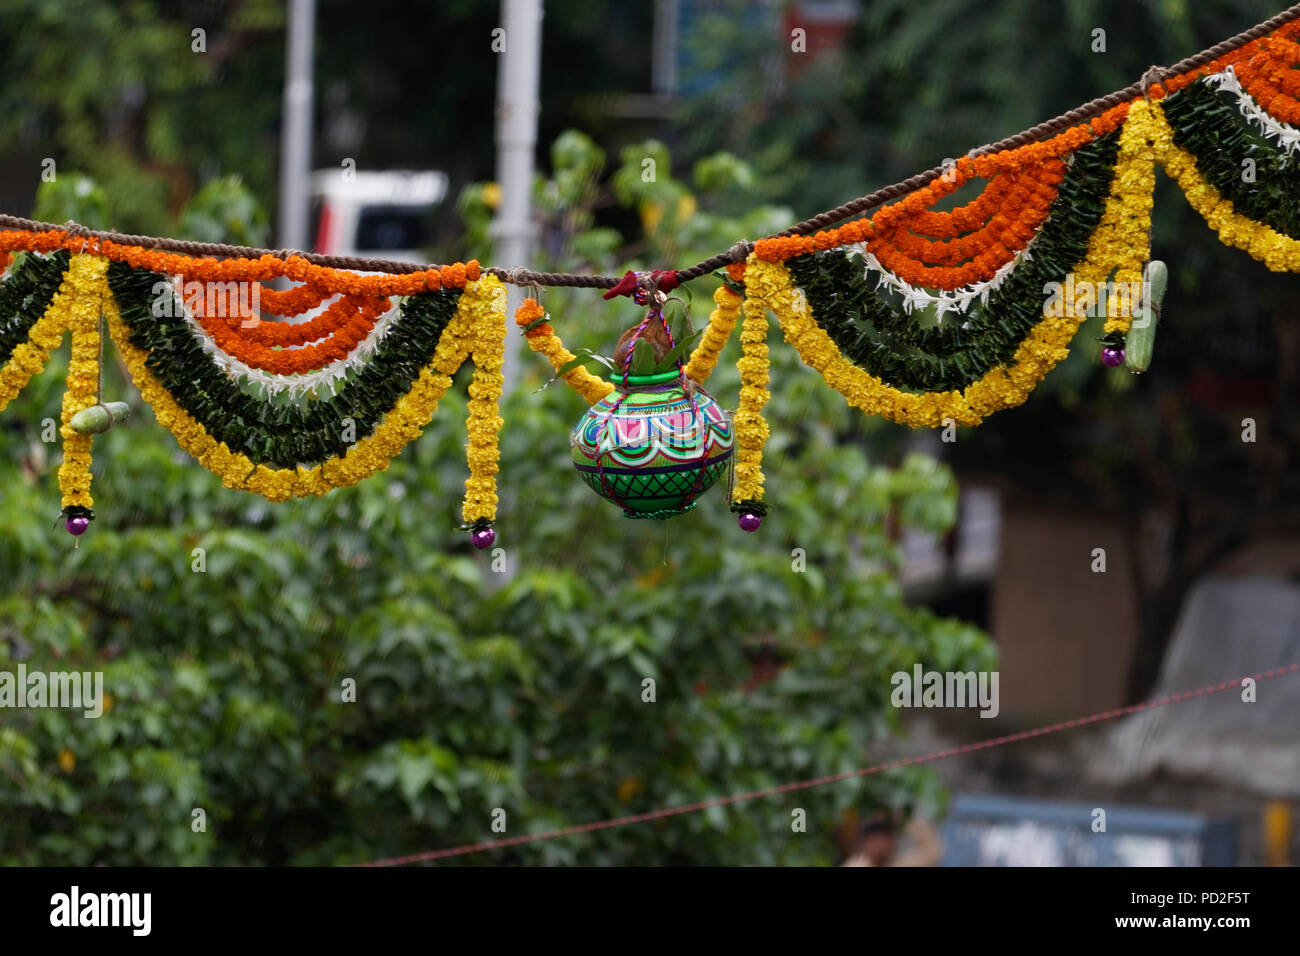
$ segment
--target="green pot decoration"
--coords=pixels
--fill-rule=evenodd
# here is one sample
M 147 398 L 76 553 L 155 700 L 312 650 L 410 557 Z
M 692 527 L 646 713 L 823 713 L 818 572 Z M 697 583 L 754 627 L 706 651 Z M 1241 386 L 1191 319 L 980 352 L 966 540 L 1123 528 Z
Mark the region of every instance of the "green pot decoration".
M 570 435 L 573 461 L 584 481 L 602 497 L 622 507 L 627 518 L 667 519 L 693 509 L 697 498 L 727 470 L 734 443 L 731 421 L 710 394 L 697 386 L 690 395 L 684 388 L 679 370 L 628 377 L 625 384 L 615 376 L 616 390 L 590 408 Z

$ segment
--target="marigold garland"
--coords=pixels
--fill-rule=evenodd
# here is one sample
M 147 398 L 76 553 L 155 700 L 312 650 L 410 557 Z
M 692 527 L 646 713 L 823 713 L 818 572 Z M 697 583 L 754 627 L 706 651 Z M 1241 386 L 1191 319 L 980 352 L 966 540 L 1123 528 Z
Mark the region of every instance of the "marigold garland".
M 1114 270 L 1110 295 L 1107 303 L 1104 333 L 1127 333 L 1132 321 L 1132 308 L 1121 308 L 1117 288 L 1135 288 L 1144 281 L 1144 267 L 1150 256 L 1151 211 L 1154 205 L 1156 112 L 1160 109 L 1158 104 L 1140 100 L 1133 104 L 1121 133 L 1119 158 L 1110 203 L 1124 211 L 1122 215 L 1106 216 L 1099 228 L 1103 235 L 1093 237 L 1099 246 L 1108 247 L 1108 261 Z M 1107 280 L 1107 275 L 1076 275 L 1076 281 L 1082 278 L 1099 286 Z
M 1153 110 L 1153 136 L 1156 154 L 1166 173 L 1177 182 L 1191 206 L 1217 234 L 1224 244 L 1244 251 L 1276 272 L 1300 272 L 1300 240 L 1286 236 L 1269 226 L 1237 214 L 1231 202 L 1224 198 L 1198 171 L 1195 156 L 1175 145 L 1173 133 L 1158 104 Z
M 202 327 L 223 351 L 249 366 L 280 375 L 287 375 L 312 371 L 332 362 L 345 359 L 373 330 L 376 320 L 388 306 L 388 299 L 369 297 L 345 296 L 329 306 L 326 314 L 335 327 L 320 343 L 290 349 L 273 349 L 241 335 L 237 326 L 239 318 L 209 317 L 197 309 L 193 314 Z
M 1229 67 L 1222 72 L 1204 78 L 1202 82 L 1185 88 L 1185 93 L 1191 93 L 1194 100 L 1197 85 L 1201 85 L 1230 97 L 1235 103 L 1235 112 L 1230 105 L 1227 109 L 1246 118 L 1248 132 L 1244 138 L 1248 141 L 1253 138 L 1252 133 L 1256 133 L 1264 138 L 1268 147 L 1267 140 L 1276 138 L 1278 151 L 1271 158 L 1280 165 L 1300 153 L 1300 129 L 1277 120 L 1261 108 L 1238 81 L 1233 68 Z M 1164 99 L 1162 103 L 1166 118 L 1177 131 L 1177 125 L 1170 113 L 1170 107 L 1183 92 Z M 1239 165 L 1235 172 L 1239 180 L 1243 168 Z M 1233 124 L 1238 124 L 1234 117 Z
M 280 316 L 296 316 L 318 307 L 333 294 L 329 289 L 308 285 L 298 285 L 286 290 L 278 290 L 262 285 L 258 292 L 261 311 Z M 303 323 L 262 322 L 257 327 L 257 332 L 251 336 L 266 344 L 299 344 L 324 337 L 327 331 L 302 338 L 297 336 L 315 333 L 325 325 L 322 316 Z M 294 336 L 288 341 L 281 341 L 278 336 Z
M 495 520 L 498 499 L 496 488 L 499 455 L 498 438 L 503 421 L 499 414 L 499 401 L 504 385 L 502 370 L 505 342 L 506 289 L 495 277 L 490 277 L 491 295 L 472 297 L 464 310 L 474 335 L 471 353 L 475 368 L 469 391 L 467 433 L 467 460 L 470 474 L 466 481 L 463 517 L 468 525 L 479 525 Z
M 713 296 L 715 308 L 711 314 L 706 328 L 683 370 L 685 376 L 701 384 L 705 382 L 714 370 L 721 351 L 731 336 L 744 299 L 723 284 L 716 289 Z
M 683 372 L 698 382 L 708 378 L 743 309 L 733 508 L 742 510 L 741 528 L 753 531 L 763 511 L 762 451 L 769 431 L 761 413 L 769 400 L 768 309 L 801 357 L 857 408 L 915 426 L 977 423 L 991 412 L 1020 403 L 1062 357 L 1085 315 L 1076 301 L 1035 318 L 1025 286 L 1070 264 L 1075 285 L 1121 287 L 1142 281 L 1149 243 L 1155 162 L 1159 161 L 1219 237 L 1278 271 L 1300 272 L 1300 226 L 1289 208 L 1300 121 L 1300 22 L 1294 22 L 1198 68 L 1153 85 L 1141 96 L 1042 141 L 955 162 L 951 171 L 865 217 L 819 233 L 759 239 L 747 263 L 731 263 L 707 327 Z M 71 357 L 62 406 L 63 459 L 58 472 L 65 514 L 91 518 L 91 436 L 70 429 L 73 416 L 99 402 L 100 310 L 143 396 L 178 442 L 227 484 L 279 500 L 352 484 L 381 469 L 422 431 L 462 363 L 475 362 L 467 407 L 465 521 L 481 533 L 496 516 L 505 288 L 474 261 L 400 275 L 366 275 L 317 265 L 298 255 L 234 259 L 199 258 L 55 230 L 0 232 L 0 273 L 18 251 L 36 254 L 5 274 L 0 291 L 0 409 L 43 367 L 65 330 L 71 331 Z M 242 316 L 208 315 L 204 304 L 172 323 L 142 313 L 145 283 L 159 277 L 206 283 L 298 283 L 286 291 L 257 287 L 261 312 L 295 316 L 342 296 L 309 321 L 244 323 Z M 515 314 L 531 347 L 559 370 L 574 359 L 531 298 Z M 609 394 L 614 385 L 578 367 L 562 377 L 591 404 Z M 1131 322 L 1114 291 L 1106 304 L 1106 341 L 1121 342 Z M 977 178 L 986 182 L 976 199 L 946 213 L 934 208 L 944 197 Z M 1243 190 L 1234 173 L 1243 156 L 1259 158 L 1266 188 Z M 868 288 L 869 272 L 905 305 L 901 311 Z M 914 307 L 939 313 L 939 323 L 909 321 Z M 338 425 L 356 418 L 358 441 L 338 437 Z M 379 320 L 391 296 L 408 297 L 401 308 Z M 307 391 L 327 382 L 332 396 Z
M 237 331 L 244 340 L 267 346 L 293 347 L 325 339 L 332 335 L 350 319 L 348 310 L 335 310 L 332 302 L 324 312 L 304 322 L 258 321 L 250 323 L 245 315 L 230 315 L 223 317 L 226 324 Z M 282 292 L 259 285 L 257 291 L 258 300 L 257 304 L 260 311 L 282 316 L 297 316 L 321 306 L 324 301 L 334 295 L 330 291 L 307 285 L 300 285 Z M 204 310 L 193 310 L 196 317 Z M 347 297 L 354 302 L 360 302 L 356 297 Z
M 877 236 L 866 247 L 897 275 L 910 284 L 952 289 L 988 279 L 1017 252 L 1023 250 L 1046 219 L 1057 196 L 1057 187 L 1065 176 L 1066 163 L 1053 159 L 1041 169 L 1018 174 L 1025 182 L 1024 187 L 1005 197 L 1002 205 L 988 221 L 967 234 L 948 240 L 931 240 L 910 231 L 912 223 Z M 1000 254 L 986 263 L 980 258 L 991 248 Z M 973 261 L 958 268 L 935 270 L 931 266 L 954 266 L 967 260 Z
M 50 307 L 59 325 L 71 331 L 71 354 L 61 409 L 63 459 L 58 472 L 63 508 L 91 509 L 94 501 L 90 494 L 93 434 L 74 431 L 70 425 L 73 415 L 98 403 L 101 290 L 108 263 L 102 258 L 86 255 L 74 255 L 72 259 L 62 288 Z
M 268 254 L 255 259 L 217 259 L 210 257 L 195 257 L 118 243 L 95 237 L 89 238 L 60 230 L 38 232 L 11 230 L 0 234 L 0 253 L 21 250 L 48 252 L 63 249 L 97 255 L 141 269 L 169 276 L 179 275 L 205 282 L 267 282 L 280 277 L 334 294 L 366 296 L 407 296 L 440 289 L 464 289 L 467 283 L 480 279 L 481 267 L 477 260 L 399 275 L 364 275 L 349 271 L 314 265 L 298 254 L 282 259 Z
M 953 238 L 976 229 L 987 222 L 996 212 L 1018 181 L 1017 173 L 1002 173 L 989 180 L 979 195 L 969 202 L 948 212 L 924 210 L 912 217 L 906 224 L 907 228 L 917 234 L 937 239 Z
M 412 385 L 373 432 L 350 447 L 344 455 L 312 467 L 278 468 L 256 463 L 213 438 L 204 427 L 184 410 L 148 368 L 148 353 L 134 346 L 111 293 L 105 297 L 105 311 L 111 335 L 145 401 L 153 408 L 158 421 L 170 430 L 182 447 L 222 480 L 223 485 L 258 493 L 272 501 L 282 501 L 293 496 L 320 496 L 335 488 L 352 485 L 387 467 L 389 461 L 428 426 L 440 399 L 452 383 L 451 376 L 469 356 L 476 335 L 475 326 L 500 305 L 504 289 L 496 278 L 489 276 L 467 285 L 454 318 L 440 338 L 434 360 L 418 374 Z
M 50 348 L 56 347 L 62 335 L 62 328 L 58 328 L 58 334 L 52 346 L 43 346 L 35 344 L 39 335 L 44 340 L 57 328 L 55 318 L 44 320 L 32 329 L 31 341 L 19 344 L 0 371 L 0 410 L 4 409 L 11 400 L 26 386 L 30 379 L 41 372 L 48 361 Z
M 1257 58 L 1242 61 L 1233 68 L 1242 85 L 1256 102 L 1275 118 L 1292 125 L 1300 125 L 1300 106 L 1294 94 L 1284 89 L 1284 84 L 1289 85 L 1286 74 L 1296 74 L 1291 66 Z
M 1300 62 L 1300 44 L 1281 35 L 1265 39 L 1260 45 L 1259 52 L 1250 60 L 1263 66 L 1267 77 L 1281 92 L 1294 99 L 1300 95 L 1300 73 L 1295 68 Z
M 1070 128 L 1047 140 L 979 157 L 962 157 L 949 171 L 894 203 L 881 208 L 869 219 L 858 220 L 837 228 L 812 235 L 784 236 L 760 240 L 755 244 L 754 255 L 762 261 L 783 261 L 794 256 L 870 240 L 875 235 L 896 227 L 905 227 L 915 217 L 930 210 L 939 201 L 973 178 L 991 179 L 1000 174 L 1039 166 L 1052 159 L 1062 159 L 1087 143 L 1122 126 L 1131 104 L 1122 103 L 1084 124 Z
M 850 362 L 820 326 L 804 298 L 797 293 L 787 266 L 761 260 L 755 251 L 748 264 L 746 316 L 767 306 L 777 315 L 785 338 L 799 353 L 804 362 L 813 368 L 855 408 L 915 427 L 941 427 L 948 419 L 959 425 L 976 425 L 992 412 L 1021 404 L 1046 373 L 1066 356 L 1068 344 L 1085 317 L 1068 301 L 1063 317 L 1044 317 L 1021 343 L 1010 363 L 993 369 L 961 391 L 910 393 L 894 388 Z M 1140 269 L 1145 259 L 1151 195 L 1153 157 L 1150 122 L 1140 118 L 1147 109 L 1145 102 L 1133 104 L 1140 121 L 1122 127 L 1115 175 L 1102 220 L 1089 239 L 1087 258 L 1074 269 L 1077 282 L 1104 283 L 1114 269 L 1120 277 Z M 1141 241 L 1134 252 L 1134 235 L 1140 235 Z
M 313 465 L 344 455 L 350 445 L 369 434 L 409 388 L 421 369 L 431 361 L 464 293 L 459 290 L 444 290 L 407 297 L 390 327 L 395 331 L 378 342 L 366 361 L 351 368 L 345 380 L 330 387 L 330 396 L 316 395 L 305 401 L 276 401 L 246 386 L 254 377 L 240 378 L 207 348 L 187 319 L 155 316 L 157 274 L 115 261 L 108 266 L 107 280 L 133 344 L 148 353 L 148 365 L 163 386 L 216 440 L 268 467 L 293 468 L 300 464 Z
M 955 290 L 967 285 L 991 280 L 1002 266 L 1013 260 L 1016 250 L 1003 244 L 1000 236 L 995 239 L 985 235 L 986 245 L 968 262 L 960 266 L 931 266 L 912 258 L 880 238 L 867 243 L 866 248 L 874 254 L 884 267 L 909 285 L 948 290 Z
M 574 360 L 575 356 L 567 350 L 549 322 L 544 322 L 524 331 L 524 335 L 531 350 L 546 357 L 556 372 Z M 565 373 L 561 378 L 567 385 L 583 397 L 588 404 L 595 404 L 615 390 L 613 384 L 579 366 Z M 517 308 L 515 321 L 522 329 L 546 315 L 545 311 L 535 299 L 528 298 Z
M 64 331 L 62 314 L 51 312 L 49 306 L 62 285 L 69 257 L 66 252 L 59 252 L 46 259 L 29 258 L 21 274 L 5 276 L 0 300 L 6 314 L 0 314 L 0 329 L 5 333 L 0 340 L 0 409 L 4 408 L 48 362 L 49 352 L 60 344 Z
M 1293 238 L 1300 238 L 1300 178 L 1296 174 L 1296 151 L 1300 151 L 1300 130 L 1280 123 L 1261 109 L 1236 81 L 1229 69 L 1192 85 L 1160 102 L 1163 119 L 1173 133 L 1174 146 L 1194 156 L 1197 172 L 1241 216 Z M 1278 140 L 1276 147 L 1267 141 L 1270 135 Z M 1242 176 L 1246 170 L 1253 172 L 1248 181 Z
M 403 307 L 397 306 L 378 318 L 371 330 L 344 358 L 328 362 L 311 371 L 288 375 L 273 374 L 248 365 L 223 350 L 191 314 L 185 316 L 196 341 L 215 366 L 229 376 L 264 392 L 267 396 L 287 393 L 291 400 L 305 396 L 318 397 L 327 392 L 337 394 L 340 389 L 347 389 L 354 373 L 371 365 L 391 330 L 401 328 L 408 318 Z
M 1023 340 L 1042 319 L 1047 283 L 1062 281 L 1087 252 L 1089 238 L 1102 220 L 1119 153 L 1119 135 L 1113 132 L 1076 152 L 1068 177 L 1061 183 L 1054 213 L 1035 236 L 1033 245 L 1002 269 L 994 280 L 941 296 L 904 284 L 862 247 L 823 251 L 785 261 L 819 324 L 852 363 L 894 387 L 909 392 L 939 392 L 964 388 L 996 366 L 1008 363 Z M 914 314 L 919 309 L 934 320 Z

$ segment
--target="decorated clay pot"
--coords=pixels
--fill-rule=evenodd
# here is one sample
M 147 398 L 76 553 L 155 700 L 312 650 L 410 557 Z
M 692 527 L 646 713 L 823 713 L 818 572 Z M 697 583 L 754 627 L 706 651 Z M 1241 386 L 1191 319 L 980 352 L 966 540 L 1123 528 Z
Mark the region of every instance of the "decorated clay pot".
M 696 498 L 726 472 L 733 449 L 733 431 L 729 418 L 713 398 L 697 386 L 691 395 L 684 390 L 679 371 L 670 371 L 662 374 L 628 377 L 626 387 L 616 378 L 616 390 L 590 408 L 570 436 L 573 461 L 582 478 L 596 493 L 622 507 L 629 518 L 668 518 L 692 509 Z

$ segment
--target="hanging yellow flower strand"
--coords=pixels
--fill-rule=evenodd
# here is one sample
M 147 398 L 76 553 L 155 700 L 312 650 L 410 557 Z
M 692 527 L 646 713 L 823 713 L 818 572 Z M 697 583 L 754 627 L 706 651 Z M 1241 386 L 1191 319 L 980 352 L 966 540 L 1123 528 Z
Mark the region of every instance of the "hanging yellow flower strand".
M 742 356 L 737 362 L 741 383 L 738 407 L 733 419 L 736 441 L 734 485 L 732 491 L 732 511 L 737 512 L 739 525 L 746 533 L 758 530 L 766 513 L 766 508 L 762 501 L 764 490 L 764 478 L 761 467 L 763 448 L 771 431 L 761 413 L 769 401 L 770 365 L 766 340 L 768 328 L 766 303 L 760 298 L 745 297 L 741 333 Z
M 73 421 L 77 414 L 100 403 L 101 299 L 99 292 L 108 264 L 107 260 L 94 256 L 79 254 L 72 257 L 62 287 L 50 306 L 57 327 L 69 329 L 71 336 L 71 354 L 61 409 L 61 430 L 63 457 L 58 472 L 66 530 L 75 536 L 83 535 L 93 517 L 93 499 L 90 495 L 93 433 L 73 428 Z
M 743 302 L 743 297 L 724 284 L 716 289 L 713 297 L 716 308 L 711 314 L 705 331 L 684 369 L 684 375 L 699 383 L 704 383 L 715 368 L 721 351 L 731 336 Z M 744 273 L 744 263 L 728 266 L 728 271 L 733 279 L 740 279 Z
M 471 306 L 469 316 L 472 338 L 471 355 L 475 368 L 469 391 L 467 430 L 467 462 L 470 474 L 466 481 L 466 492 L 462 513 L 475 546 L 481 549 L 491 547 L 497 536 L 491 524 L 495 520 L 498 501 L 496 478 L 499 466 L 499 432 L 504 422 L 499 413 L 499 402 L 504 386 L 502 370 L 506 330 L 504 323 L 506 292 L 499 282 L 489 295 Z

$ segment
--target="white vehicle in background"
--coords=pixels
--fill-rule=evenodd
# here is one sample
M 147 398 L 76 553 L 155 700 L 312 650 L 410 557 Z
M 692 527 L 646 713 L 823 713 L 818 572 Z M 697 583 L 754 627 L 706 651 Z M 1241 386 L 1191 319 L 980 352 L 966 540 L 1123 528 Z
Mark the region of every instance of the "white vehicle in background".
M 311 178 L 311 235 L 315 253 L 423 263 L 433 237 L 432 228 L 435 212 L 446 197 L 449 185 L 447 174 L 436 171 L 397 171 L 365 172 L 339 168 L 316 171 Z

